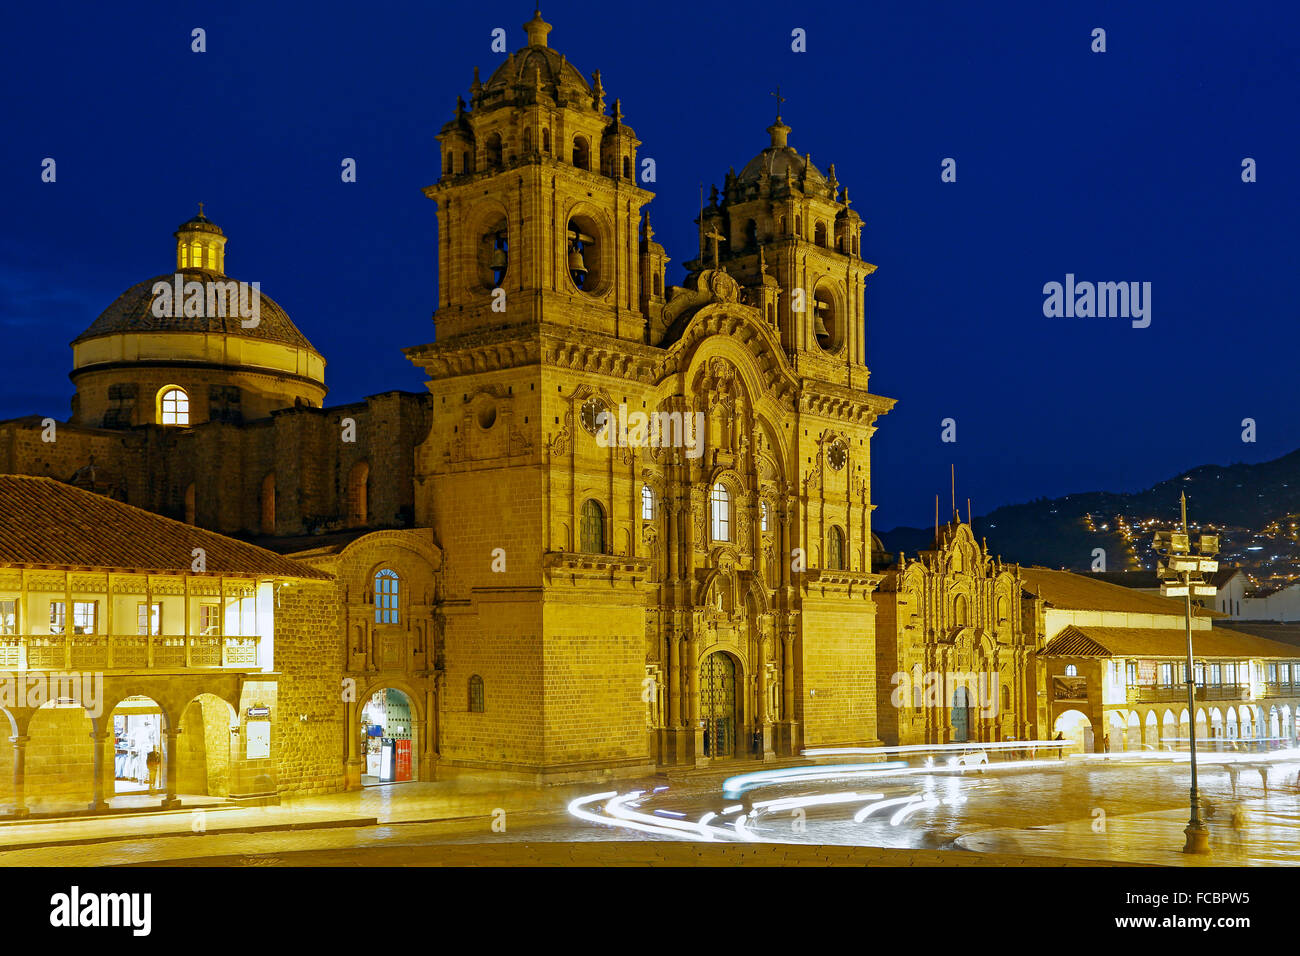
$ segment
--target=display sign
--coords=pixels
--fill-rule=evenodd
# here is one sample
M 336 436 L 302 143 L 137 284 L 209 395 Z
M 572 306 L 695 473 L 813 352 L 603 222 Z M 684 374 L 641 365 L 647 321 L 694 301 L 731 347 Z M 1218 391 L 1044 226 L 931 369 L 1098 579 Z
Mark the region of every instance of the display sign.
M 252 718 L 264 718 L 269 717 L 269 706 L 260 705 L 247 708 L 247 717 Z
M 1153 660 L 1138 660 L 1138 684 L 1155 684 L 1157 676 L 1157 662 Z

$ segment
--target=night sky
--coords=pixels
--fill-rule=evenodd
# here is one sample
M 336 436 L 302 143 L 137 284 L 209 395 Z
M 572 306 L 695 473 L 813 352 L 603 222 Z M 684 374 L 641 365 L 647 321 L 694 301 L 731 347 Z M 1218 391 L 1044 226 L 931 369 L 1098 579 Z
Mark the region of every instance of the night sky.
M 877 431 L 873 472 L 877 528 L 932 522 L 934 493 L 947 497 L 950 462 L 977 515 L 1005 503 L 1084 490 L 1137 490 L 1199 463 L 1268 460 L 1300 446 L 1297 303 L 1299 4 L 861 3 L 545 3 L 551 44 L 588 76 L 596 68 L 658 167 L 651 221 L 671 257 L 670 284 L 695 252 L 698 193 L 766 147 L 779 82 L 792 145 L 824 171 L 831 161 L 866 224 L 862 255 L 880 268 L 866 285 L 871 390 L 899 400 Z M 71 342 L 129 284 L 174 269 L 174 229 L 204 202 L 207 214 L 227 232 L 227 273 L 262 285 L 326 357 L 330 405 L 391 389 L 422 390 L 422 377 L 399 349 L 431 340 L 437 278 L 435 208 L 419 191 L 438 177 L 437 133 L 480 65 L 484 81 L 505 55 L 490 52 L 492 28 L 505 27 L 511 49 L 522 47 L 532 4 L 312 4 L 290 11 L 262 3 L 70 4 L 7 4 L 0 30 L 5 104 L 0 173 L 0 417 L 69 413 Z M 1124 318 L 1044 318 L 1043 286 L 1070 273 L 1080 280 L 1151 282 L 1151 327 L 1137 330 Z M 342 158 L 358 160 L 358 182 L 340 182 Z M 207 53 L 190 52 L 192 28 L 207 29 Z M 957 159 L 957 183 L 939 181 L 944 157 Z M 941 419 L 956 419 L 957 443 L 940 442 Z M 43 158 L 57 160 L 57 183 L 40 182 Z M 1245 417 L 1258 421 L 1258 443 L 1240 441 Z M 1242 183 L 1242 158 L 1256 159 L 1258 182 Z M 792 29 L 807 31 L 807 53 L 791 52 Z M 1105 28 L 1107 53 L 1090 52 L 1095 27 Z

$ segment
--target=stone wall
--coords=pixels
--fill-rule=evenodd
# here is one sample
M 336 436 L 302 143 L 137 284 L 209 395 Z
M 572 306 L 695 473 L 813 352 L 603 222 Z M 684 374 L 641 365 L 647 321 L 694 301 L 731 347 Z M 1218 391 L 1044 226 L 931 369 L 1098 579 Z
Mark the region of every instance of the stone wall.
M 281 675 L 273 734 L 272 753 L 277 756 L 277 784 L 280 793 L 328 793 L 344 788 L 345 709 L 342 689 L 344 644 L 339 601 L 335 583 L 305 583 L 280 590 L 276 612 L 275 669 Z

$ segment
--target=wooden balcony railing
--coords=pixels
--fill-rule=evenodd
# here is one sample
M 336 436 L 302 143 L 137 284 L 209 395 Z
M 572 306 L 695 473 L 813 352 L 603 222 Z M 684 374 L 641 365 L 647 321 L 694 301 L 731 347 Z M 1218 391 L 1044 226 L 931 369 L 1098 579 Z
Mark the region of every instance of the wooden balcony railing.
M 260 638 L 256 636 L 178 635 L 139 635 L 44 634 L 40 635 L 0 635 L 0 671 L 130 671 L 208 669 L 255 670 L 259 668 Z
M 1172 685 L 1130 685 L 1127 689 L 1127 703 L 1141 703 L 1186 701 L 1187 697 L 1186 683 Z M 1195 696 L 1197 700 L 1240 700 L 1247 699 L 1249 695 L 1249 685 L 1243 684 L 1217 685 L 1197 684 Z

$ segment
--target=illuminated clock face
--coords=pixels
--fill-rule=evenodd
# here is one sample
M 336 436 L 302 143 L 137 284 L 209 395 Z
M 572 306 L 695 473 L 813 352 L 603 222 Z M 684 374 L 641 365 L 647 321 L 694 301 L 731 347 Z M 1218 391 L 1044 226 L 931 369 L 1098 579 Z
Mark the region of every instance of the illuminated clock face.
M 847 459 L 847 450 L 845 446 L 842 442 L 837 440 L 828 448 L 828 462 L 833 469 L 838 471 L 842 469 L 846 463 Z
M 600 430 L 602 423 L 598 418 L 605 410 L 604 404 L 598 399 L 593 397 L 584 402 L 580 410 L 580 419 L 583 426 L 590 434 L 595 435 Z

